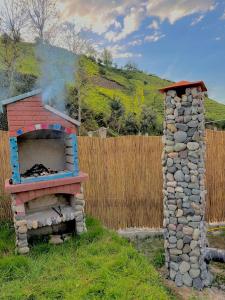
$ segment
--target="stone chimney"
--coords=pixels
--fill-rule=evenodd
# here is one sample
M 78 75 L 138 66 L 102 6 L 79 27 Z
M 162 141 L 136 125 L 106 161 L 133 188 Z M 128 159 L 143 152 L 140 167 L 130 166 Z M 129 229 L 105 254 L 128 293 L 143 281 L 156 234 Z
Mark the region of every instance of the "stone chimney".
M 165 110 L 164 133 L 163 139 L 164 147 L 162 160 L 164 181 L 163 188 L 164 219 L 165 259 L 169 278 L 174 281 L 178 287 L 184 286 L 193 287 L 199 290 L 206 286 L 210 285 L 212 279 L 204 259 L 204 254 L 206 247 L 205 199 L 206 192 L 205 185 L 205 144 L 204 139 L 205 135 L 204 114 L 204 93 L 207 89 L 202 81 L 196 82 L 192 82 L 182 81 L 160 90 L 165 96 Z

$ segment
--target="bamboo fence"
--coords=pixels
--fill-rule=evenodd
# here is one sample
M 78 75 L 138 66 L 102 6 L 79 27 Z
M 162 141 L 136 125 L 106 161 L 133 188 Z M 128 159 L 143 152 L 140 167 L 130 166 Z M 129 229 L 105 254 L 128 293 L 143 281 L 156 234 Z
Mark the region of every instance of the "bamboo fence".
M 8 139 L 8 135 L 5 131 L 0 131 L 0 220 L 6 220 L 10 218 L 11 218 L 10 200 L 9 196 L 5 193 L 4 189 L 5 179 L 10 177 L 10 172 L 11 174 L 10 167 L 9 148 Z
M 206 155 L 206 183 L 207 187 L 206 210 L 206 220 L 213 222 L 221 222 L 225 221 L 225 132 L 221 131 L 213 131 L 207 130 L 206 139 L 206 144 L 207 148 Z
M 103 224 L 110 228 L 116 229 L 130 227 L 158 227 L 162 226 L 163 211 L 162 200 L 162 187 L 161 156 L 162 150 L 161 137 L 128 136 L 124 137 L 102 139 L 98 138 L 82 137 L 78 137 L 79 149 L 79 155 L 80 169 L 89 174 L 89 179 L 85 186 L 86 209 L 87 213 L 101 220 Z M 207 219 L 210 221 L 221 222 L 225 220 L 225 132 L 207 131 L 207 144 L 206 167 L 207 188 L 208 192 L 207 199 Z M 9 163 L 8 136 L 6 132 L 0 132 L 0 220 L 6 220 L 11 217 L 9 196 L 4 193 L 4 184 L 5 178 L 9 178 L 10 174 Z

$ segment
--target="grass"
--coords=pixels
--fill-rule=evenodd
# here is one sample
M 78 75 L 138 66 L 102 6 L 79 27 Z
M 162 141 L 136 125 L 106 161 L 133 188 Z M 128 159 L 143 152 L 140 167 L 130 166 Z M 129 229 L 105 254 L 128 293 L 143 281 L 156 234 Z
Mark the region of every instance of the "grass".
M 217 102 L 214 100 L 207 98 L 206 97 L 205 105 L 206 113 L 206 117 L 210 120 L 225 120 L 225 105 L 222 104 Z
M 221 249 L 225 250 L 225 231 L 224 227 L 219 227 L 219 228 L 209 232 L 207 238 L 208 236 L 209 247 Z M 221 288 L 225 291 L 225 265 L 224 263 L 214 262 L 213 261 L 209 263 L 212 266 L 214 274 L 214 285 Z
M 13 231 L 8 225 L 1 226 L 0 237 L 6 247 L 0 248 L 0 299 L 14 300 L 65 299 L 75 300 L 84 299 L 122 299 L 126 300 L 137 299 L 139 300 L 144 299 L 174 299 L 166 287 L 163 285 L 159 275 L 155 269 L 144 256 L 139 253 L 131 244 L 121 238 L 116 234 L 103 228 L 97 221 L 90 218 L 87 220 L 88 232 L 79 237 L 75 237 L 61 245 L 57 246 L 53 246 L 46 243 L 38 243 L 33 246 L 29 255 L 25 256 L 18 256 L 14 254 L 14 247 L 13 242 L 14 238 Z
M 158 269 L 164 266 L 165 262 L 164 251 L 164 239 L 161 237 L 150 237 L 140 241 L 138 240 L 137 240 L 135 245 L 139 252 L 144 254 L 147 258 L 150 263 L 151 264 L 157 269 Z

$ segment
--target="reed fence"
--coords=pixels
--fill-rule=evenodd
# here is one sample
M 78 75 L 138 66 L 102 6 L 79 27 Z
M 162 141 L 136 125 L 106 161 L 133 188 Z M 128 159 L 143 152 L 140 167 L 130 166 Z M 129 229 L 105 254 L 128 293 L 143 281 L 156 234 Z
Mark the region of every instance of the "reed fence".
M 10 169 L 9 147 L 8 140 L 8 136 L 7 132 L 1 131 L 0 132 L 0 220 L 8 220 L 10 217 L 11 219 L 10 199 L 9 195 L 6 194 L 4 190 L 5 179 L 10 177 L 11 170 Z
M 123 137 L 102 139 L 98 138 L 82 137 L 78 137 L 79 149 L 79 155 L 80 169 L 89 174 L 89 180 L 85 185 L 86 209 L 88 214 L 98 218 L 108 227 L 116 229 L 130 227 L 160 227 L 162 224 L 163 213 L 162 198 L 162 188 L 161 155 L 162 150 L 161 137 L 127 136 Z M 207 188 L 208 192 L 207 199 L 207 220 L 219 222 L 225 221 L 225 132 L 207 131 L 207 135 L 206 139 L 207 143 L 206 170 Z M 4 193 L 4 179 L 10 176 L 9 162 L 8 135 L 4 132 L 0 132 L 0 220 L 8 219 L 11 217 L 9 196 Z

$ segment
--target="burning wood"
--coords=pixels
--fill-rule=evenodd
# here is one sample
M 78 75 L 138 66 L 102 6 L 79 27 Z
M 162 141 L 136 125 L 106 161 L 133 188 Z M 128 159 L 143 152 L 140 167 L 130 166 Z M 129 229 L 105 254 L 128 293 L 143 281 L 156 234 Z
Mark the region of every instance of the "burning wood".
M 46 167 L 42 164 L 35 164 L 35 165 L 25 172 L 26 173 L 21 174 L 21 176 L 26 178 L 27 177 L 31 177 L 46 176 L 46 175 L 58 173 L 57 171 L 54 171 Z

